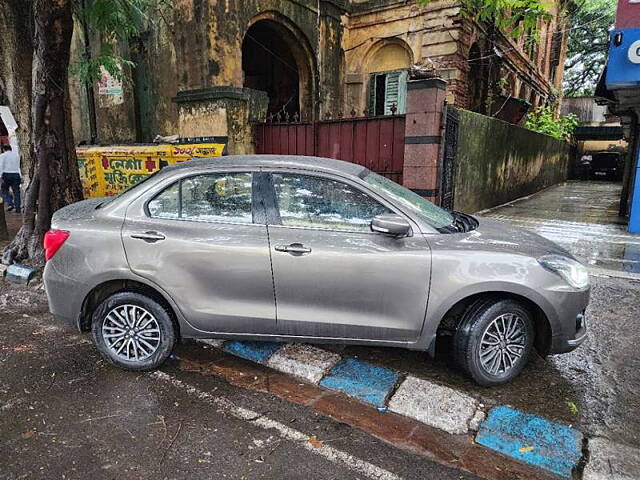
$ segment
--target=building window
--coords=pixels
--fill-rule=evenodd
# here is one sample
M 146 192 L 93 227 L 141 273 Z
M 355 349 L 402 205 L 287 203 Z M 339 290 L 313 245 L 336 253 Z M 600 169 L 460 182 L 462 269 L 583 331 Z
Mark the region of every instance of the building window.
M 404 114 L 406 110 L 407 70 L 397 70 L 370 74 L 369 83 L 369 115 L 383 115 Z M 395 113 L 393 110 L 395 106 Z

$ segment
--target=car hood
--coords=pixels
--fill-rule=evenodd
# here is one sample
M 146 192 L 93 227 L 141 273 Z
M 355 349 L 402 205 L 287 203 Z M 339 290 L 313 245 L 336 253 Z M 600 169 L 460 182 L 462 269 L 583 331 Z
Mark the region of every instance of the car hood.
M 454 244 L 458 248 L 519 254 L 538 258 L 543 255 L 556 254 L 574 258 L 567 250 L 555 243 L 531 231 L 499 221 L 482 217 L 475 217 L 479 223 L 478 227 L 473 231 L 440 236 L 437 242 L 443 248 L 452 248 Z

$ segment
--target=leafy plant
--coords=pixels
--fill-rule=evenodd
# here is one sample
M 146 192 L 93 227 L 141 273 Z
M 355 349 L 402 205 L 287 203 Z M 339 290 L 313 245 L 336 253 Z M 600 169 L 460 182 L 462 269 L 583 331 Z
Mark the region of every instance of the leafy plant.
M 549 8 L 551 3 L 547 0 L 460 0 L 462 12 L 466 16 L 491 25 L 512 37 L 516 38 L 526 33 L 535 39 L 539 31 L 539 20 L 547 21 L 551 20 L 552 16 Z M 429 4 L 431 0 L 418 0 L 418 4 L 425 6 Z
M 592 95 L 598 79 L 604 68 L 607 56 L 609 43 L 609 32 L 615 22 L 616 8 L 616 2 L 609 0 L 578 0 L 569 3 L 568 12 L 571 28 L 568 33 L 567 57 L 565 65 L 564 91 L 566 96 L 577 96 Z
M 90 84 L 100 79 L 103 69 L 120 81 L 124 79 L 123 67 L 135 67 L 134 63 L 119 55 L 115 46 L 122 40 L 135 38 L 141 34 L 152 17 L 149 12 L 157 12 L 160 19 L 164 19 L 164 11 L 172 7 L 170 0 L 74 0 L 74 15 L 77 21 L 86 26 L 87 30 L 98 32 L 100 36 L 100 42 L 99 51 L 92 55 L 88 52 L 72 66 L 71 71 L 83 83 Z
M 536 132 L 548 135 L 561 140 L 570 140 L 575 129 L 579 123 L 577 116 L 573 114 L 556 116 L 554 107 L 550 105 L 546 105 L 537 108 L 528 114 L 525 124 L 525 127 Z

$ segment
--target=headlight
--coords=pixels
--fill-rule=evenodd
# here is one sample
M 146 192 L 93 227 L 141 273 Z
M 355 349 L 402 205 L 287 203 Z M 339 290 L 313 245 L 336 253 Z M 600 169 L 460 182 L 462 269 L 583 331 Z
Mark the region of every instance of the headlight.
M 571 258 L 560 255 L 547 255 L 538 259 L 538 262 L 546 269 L 559 275 L 571 286 L 577 289 L 583 289 L 589 286 L 589 278 L 587 269 L 579 262 Z

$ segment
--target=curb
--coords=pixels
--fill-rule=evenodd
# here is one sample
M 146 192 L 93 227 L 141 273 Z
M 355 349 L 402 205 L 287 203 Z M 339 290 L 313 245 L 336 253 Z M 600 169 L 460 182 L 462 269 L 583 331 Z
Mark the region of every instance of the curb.
M 579 430 L 505 406 L 495 406 L 488 411 L 476 398 L 448 387 L 396 371 L 336 354 L 311 345 L 270 342 L 226 340 L 198 340 L 228 353 L 266 366 L 286 374 L 292 375 L 316 386 L 339 392 L 376 408 L 381 413 L 388 411 L 404 416 L 428 426 L 455 435 L 475 435 L 476 443 L 511 458 L 570 480 L 583 459 L 584 436 Z

